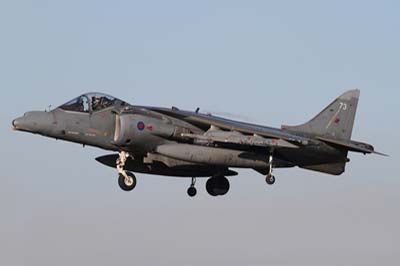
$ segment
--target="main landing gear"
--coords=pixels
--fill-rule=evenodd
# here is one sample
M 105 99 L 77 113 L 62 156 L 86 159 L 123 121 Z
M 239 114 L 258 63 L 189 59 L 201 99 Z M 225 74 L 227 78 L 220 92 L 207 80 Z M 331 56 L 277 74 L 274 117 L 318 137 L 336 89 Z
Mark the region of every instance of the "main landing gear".
M 230 186 L 228 179 L 224 176 L 222 175 L 218 175 L 212 177 L 207 180 L 206 185 L 206 189 L 208 193 L 212 196 L 222 196 L 228 193 Z M 197 193 L 197 189 L 195 188 L 196 178 L 192 178 L 192 181 L 190 186 L 187 191 L 187 194 L 191 197 L 195 197 Z
M 126 161 L 129 157 L 129 153 L 122 151 L 120 152 L 119 153 L 119 157 L 116 162 L 116 166 L 119 177 L 118 179 L 118 183 L 121 189 L 125 191 L 129 191 L 133 190 L 136 186 L 137 181 L 135 176 L 133 173 L 125 171 L 124 168 Z
M 273 171 L 273 157 L 272 152 L 269 157 L 269 172 L 266 177 L 266 179 L 265 179 L 267 184 L 272 185 L 275 183 L 275 178 L 273 174 L 272 175 Z
M 228 180 L 225 176 L 221 175 L 217 175 L 217 176 L 212 177 L 207 180 L 206 187 L 207 192 L 212 196 L 221 196 L 225 195 L 229 191 L 230 185 Z

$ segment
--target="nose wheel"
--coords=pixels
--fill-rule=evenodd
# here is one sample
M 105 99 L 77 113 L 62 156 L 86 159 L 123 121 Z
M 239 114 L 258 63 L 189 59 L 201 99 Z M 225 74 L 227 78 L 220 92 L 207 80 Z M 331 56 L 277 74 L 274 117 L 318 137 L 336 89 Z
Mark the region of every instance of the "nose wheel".
M 136 186 L 137 180 L 136 182 L 136 178 L 134 174 L 130 172 L 126 172 L 127 177 L 120 175 L 119 174 L 118 183 L 121 189 L 125 191 L 129 191 L 133 190 Z
M 125 191 L 129 191 L 133 190 L 136 186 L 137 182 L 135 175 L 132 173 L 124 170 L 124 165 L 125 167 L 126 162 L 130 155 L 126 152 L 122 151 L 120 152 L 119 153 L 119 157 L 116 162 L 116 166 L 118 174 L 118 183 L 121 189 Z

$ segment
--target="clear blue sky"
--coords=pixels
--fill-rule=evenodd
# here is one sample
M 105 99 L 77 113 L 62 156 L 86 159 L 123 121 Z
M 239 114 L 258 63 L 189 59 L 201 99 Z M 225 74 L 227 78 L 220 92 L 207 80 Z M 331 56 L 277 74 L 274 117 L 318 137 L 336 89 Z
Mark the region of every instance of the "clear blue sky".
M 0 151 L 2 170 L 0 176 L 0 265 L 212 265 L 398 265 L 400 260 L 399 130 L 400 4 L 394 1 L 214 1 L 4 1 L 0 2 L 0 56 L 1 126 Z M 138 174 L 138 185 L 134 192 L 124 193 L 118 188 L 115 171 L 98 164 L 93 158 L 108 152 L 22 133 L 10 132 L 11 120 L 29 110 L 42 110 L 49 105 L 57 106 L 86 91 L 101 91 L 124 99 L 134 104 L 172 106 L 193 110 L 199 106 L 204 110 L 226 114 L 266 125 L 297 124 L 309 119 L 343 91 L 353 88 L 362 89 L 353 138 L 372 143 L 378 150 L 391 154 L 389 158 L 352 154 L 346 173 L 337 177 L 296 169 L 276 170 L 277 182 L 272 188 L 266 185 L 263 176 L 249 170 L 240 171 L 240 175 L 231 179 L 231 191 L 226 197 L 212 198 L 206 194 L 203 179 L 198 182 L 198 197 L 190 200 L 185 193 L 190 180 Z

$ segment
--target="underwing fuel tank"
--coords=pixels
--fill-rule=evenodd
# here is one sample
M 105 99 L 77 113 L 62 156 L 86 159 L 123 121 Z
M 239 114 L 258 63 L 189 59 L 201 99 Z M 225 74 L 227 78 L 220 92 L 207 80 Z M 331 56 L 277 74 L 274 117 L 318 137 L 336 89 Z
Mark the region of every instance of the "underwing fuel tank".
M 263 168 L 268 167 L 267 157 L 262 156 L 251 152 L 247 152 L 227 149 L 185 144 L 166 144 L 157 147 L 156 150 L 157 153 L 168 157 L 180 160 L 203 164 L 243 168 Z

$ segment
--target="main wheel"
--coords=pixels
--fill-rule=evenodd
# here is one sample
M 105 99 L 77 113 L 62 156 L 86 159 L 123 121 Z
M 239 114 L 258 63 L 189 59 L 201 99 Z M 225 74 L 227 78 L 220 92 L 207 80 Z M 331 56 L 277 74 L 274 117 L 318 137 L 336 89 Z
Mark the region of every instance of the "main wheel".
M 135 176 L 134 174 L 130 172 L 126 172 L 128 178 L 126 178 L 122 175 L 120 174 L 118 179 L 118 183 L 121 189 L 125 191 L 129 191 L 133 190 L 136 186 L 137 181 Z
M 213 196 L 215 196 L 213 197 L 218 196 L 218 195 L 214 188 L 215 186 L 215 178 L 213 177 L 209 179 L 208 179 L 206 183 L 206 189 L 209 195 Z
M 226 194 L 229 190 L 230 186 L 229 182 L 227 178 L 223 176 L 217 176 L 209 179 L 206 184 L 206 189 L 208 193 L 212 196 L 221 196 Z
M 266 183 L 270 185 L 273 185 L 275 182 L 275 178 L 274 176 L 269 174 L 269 175 L 266 176 Z
M 190 197 L 192 197 L 196 196 L 197 192 L 197 189 L 194 187 L 192 186 L 188 188 L 187 192 Z

